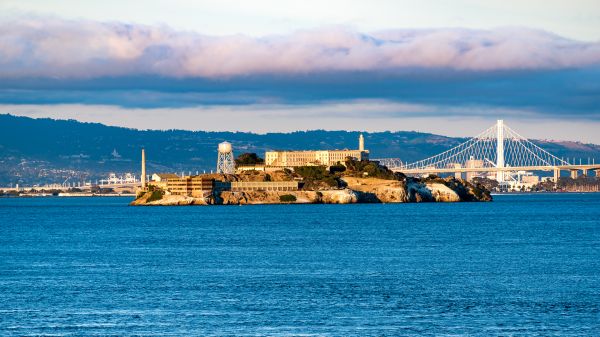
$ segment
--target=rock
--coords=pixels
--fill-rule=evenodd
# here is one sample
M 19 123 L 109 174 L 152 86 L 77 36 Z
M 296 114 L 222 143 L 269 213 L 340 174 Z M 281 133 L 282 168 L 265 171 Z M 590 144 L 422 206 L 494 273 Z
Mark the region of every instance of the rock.
M 426 186 L 430 192 L 433 198 L 437 202 L 457 202 L 461 201 L 460 195 L 445 185 L 440 183 L 427 183 Z
M 202 198 L 196 198 L 178 195 L 163 195 L 161 199 L 148 202 L 148 200 L 152 194 L 151 192 L 147 192 L 140 196 L 130 203 L 130 205 L 157 206 L 167 206 L 190 205 L 208 205 L 207 199 Z
M 344 204 L 357 203 L 359 198 L 358 199 L 358 194 L 354 191 L 350 189 L 345 189 L 343 190 L 332 190 L 320 191 L 322 195 L 321 202 L 328 204 Z
M 404 186 L 393 187 L 395 186 L 383 186 L 379 187 L 375 190 L 375 194 L 380 202 L 386 203 L 403 202 L 408 202 L 408 196 Z
M 246 204 L 248 203 L 248 199 L 246 195 L 246 192 L 242 192 L 222 191 L 216 199 L 216 204 L 229 205 L 241 205 Z
M 321 202 L 321 198 L 319 192 L 313 191 L 250 191 L 242 192 L 222 191 L 215 199 L 214 204 L 233 205 L 256 204 L 278 204 L 282 203 L 280 197 L 283 195 L 292 195 L 296 197 L 296 202 L 284 202 L 287 203 L 295 203 L 300 204 L 313 203 L 317 203 Z

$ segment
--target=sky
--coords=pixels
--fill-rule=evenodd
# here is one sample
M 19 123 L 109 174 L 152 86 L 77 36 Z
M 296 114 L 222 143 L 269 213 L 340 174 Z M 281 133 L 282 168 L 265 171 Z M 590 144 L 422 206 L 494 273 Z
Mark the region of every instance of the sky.
M 525 137 L 600 143 L 600 51 L 600 2 L 584 0 L 472 1 L 383 1 L 188 1 L 95 1 L 1 0 L 0 5 L 0 112 L 23 116 L 63 118 L 137 128 L 267 132 L 315 129 L 380 131 L 413 130 L 455 136 L 474 136 L 500 118 Z

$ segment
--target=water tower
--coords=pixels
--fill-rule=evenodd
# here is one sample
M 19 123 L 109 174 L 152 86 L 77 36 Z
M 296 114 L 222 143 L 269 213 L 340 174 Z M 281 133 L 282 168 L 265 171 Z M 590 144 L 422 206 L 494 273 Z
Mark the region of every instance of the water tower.
M 231 143 L 227 142 L 223 142 L 218 145 L 218 154 L 217 169 L 217 173 L 231 174 L 235 173 L 235 169 L 234 156 Z

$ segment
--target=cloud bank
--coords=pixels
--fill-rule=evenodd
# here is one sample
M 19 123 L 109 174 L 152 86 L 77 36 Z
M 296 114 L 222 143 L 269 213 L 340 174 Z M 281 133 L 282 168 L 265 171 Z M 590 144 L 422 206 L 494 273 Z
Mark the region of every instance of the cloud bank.
M 88 78 L 151 75 L 178 78 L 206 78 L 213 79 L 265 75 L 287 75 L 348 72 L 371 73 L 401 72 L 408 69 L 444 69 L 456 71 L 481 72 L 523 70 L 554 70 L 586 67 L 600 65 L 600 44 L 574 41 L 547 32 L 522 28 L 507 28 L 491 30 L 445 29 L 415 30 L 394 30 L 365 34 L 343 27 L 333 27 L 302 31 L 287 35 L 253 38 L 241 35 L 227 36 L 209 36 L 194 32 L 173 30 L 169 27 L 37 17 L 0 21 L 0 78 Z
M 595 129 L 600 124 L 600 43 L 582 42 L 564 38 L 548 32 L 523 28 L 504 28 L 491 30 L 453 29 L 402 29 L 364 33 L 345 27 L 328 27 L 257 38 L 242 35 L 212 36 L 190 31 L 178 31 L 168 27 L 43 17 L 21 17 L 0 22 L 0 112 L 95 121 L 116 125 L 159 128 L 164 127 L 217 129 L 221 127 L 256 131 L 327 128 L 412 130 L 417 125 L 438 125 L 429 131 L 449 134 L 452 128 L 467 134 L 477 119 L 483 125 L 500 118 L 521 122 L 523 126 L 547 125 L 547 129 L 539 128 L 538 138 L 551 128 L 550 134 L 558 134 L 567 139 L 597 140 Z M 210 124 L 219 116 L 238 124 Z M 141 119 L 148 125 L 138 125 Z

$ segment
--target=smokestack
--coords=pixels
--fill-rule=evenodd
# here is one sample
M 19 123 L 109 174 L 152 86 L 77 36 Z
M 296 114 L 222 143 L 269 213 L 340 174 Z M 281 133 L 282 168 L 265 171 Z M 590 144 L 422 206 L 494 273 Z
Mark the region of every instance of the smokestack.
M 359 136 L 359 151 L 364 151 L 364 138 L 362 132 Z
M 144 148 L 142 148 L 141 153 L 141 179 L 142 189 L 145 189 L 146 187 L 146 169 L 145 156 L 145 152 Z

